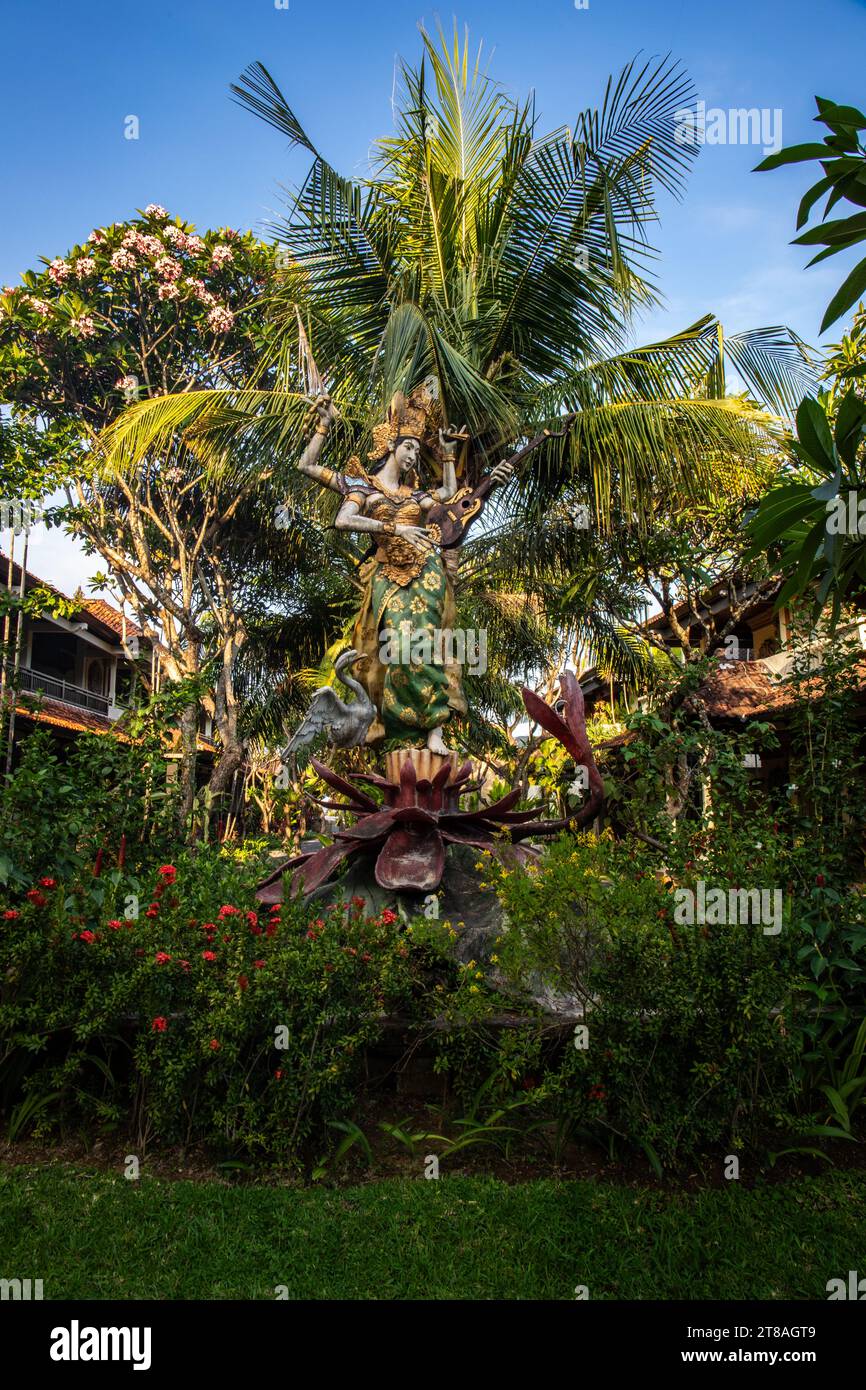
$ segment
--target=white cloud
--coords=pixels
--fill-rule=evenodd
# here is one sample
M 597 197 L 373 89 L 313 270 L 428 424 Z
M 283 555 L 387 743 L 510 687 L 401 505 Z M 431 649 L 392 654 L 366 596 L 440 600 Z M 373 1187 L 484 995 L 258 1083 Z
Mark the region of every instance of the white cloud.
M 92 574 L 106 566 L 98 557 L 88 557 L 79 541 L 54 528 L 49 530 L 42 524 L 33 525 L 30 533 L 26 570 L 71 596 L 80 585 L 87 597 L 103 597 L 110 600 L 110 596 L 104 589 L 92 590 L 89 581 Z M 22 556 L 22 538 L 18 536 L 15 543 L 15 560 L 20 563 Z M 5 555 L 9 552 L 9 536 L 3 535 L 2 546 Z M 5 571 L 2 578 L 5 584 Z

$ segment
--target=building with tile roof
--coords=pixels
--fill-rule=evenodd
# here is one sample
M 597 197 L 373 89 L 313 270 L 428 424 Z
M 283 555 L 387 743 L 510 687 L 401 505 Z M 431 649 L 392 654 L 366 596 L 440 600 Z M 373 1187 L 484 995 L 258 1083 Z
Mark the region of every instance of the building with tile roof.
M 6 645 L 8 654 L 3 673 L 4 694 L 15 687 L 15 743 L 37 725 L 48 725 L 64 741 L 84 732 L 126 737 L 126 715 L 146 672 L 153 676 L 160 660 L 161 645 L 154 636 L 143 632 L 133 619 L 103 599 L 87 599 L 80 590 L 72 598 L 28 569 L 24 574 L 24 593 L 43 590 L 60 600 L 68 613 L 70 604 L 76 605 L 68 617 L 47 613 L 39 617 L 24 615 L 18 672 L 12 671 L 17 619 L 11 618 Z M 21 593 L 22 566 L 0 551 L 0 587 Z M 202 713 L 199 750 L 212 756 L 214 749 L 210 720 Z M 8 698 L 2 701 L 7 711 L 12 711 Z

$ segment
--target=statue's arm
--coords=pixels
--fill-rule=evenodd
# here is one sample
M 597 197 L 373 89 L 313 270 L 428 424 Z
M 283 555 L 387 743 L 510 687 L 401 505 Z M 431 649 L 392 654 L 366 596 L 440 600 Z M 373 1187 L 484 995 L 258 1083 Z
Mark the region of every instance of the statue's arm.
M 383 532 L 386 525 L 379 519 L 362 515 L 358 501 L 347 499 L 339 509 L 334 524 L 337 529 L 348 531 L 368 533 Z
M 387 523 L 377 518 L 364 516 L 361 512 L 359 502 L 348 497 L 339 510 L 334 523 L 336 529 L 365 533 L 399 535 L 425 551 L 431 548 L 431 542 L 423 528 L 411 525 Z
M 461 436 L 461 432 L 456 433 L 452 430 L 448 432 L 439 429 L 440 450 L 443 463 L 443 473 L 442 484 L 432 496 L 430 505 L 437 500 L 444 502 L 450 500 L 458 490 L 457 485 L 455 460 L 458 440 Z
M 321 396 L 316 400 L 315 407 L 319 417 L 315 431 L 297 463 L 298 470 L 316 481 L 321 485 L 339 492 L 342 488 L 335 482 L 336 476 L 332 470 L 319 466 L 318 461 L 324 446 L 327 435 L 336 416 L 336 409 L 328 396 Z
M 436 491 L 435 496 L 443 502 L 451 499 L 457 491 L 457 486 L 455 462 L 453 456 L 446 456 L 443 462 L 443 479 L 441 487 Z

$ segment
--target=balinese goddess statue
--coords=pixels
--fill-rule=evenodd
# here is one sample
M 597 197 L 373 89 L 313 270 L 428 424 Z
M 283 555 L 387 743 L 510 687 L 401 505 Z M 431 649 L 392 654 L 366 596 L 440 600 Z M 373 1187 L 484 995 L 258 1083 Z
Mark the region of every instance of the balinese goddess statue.
M 334 521 L 338 529 L 371 535 L 376 544 L 375 553 L 360 566 L 362 597 L 351 645 L 367 660 L 359 663 L 357 675 L 377 711 L 365 737 L 368 743 L 387 737 L 416 741 L 421 734 L 432 753 L 448 754 L 442 730 L 452 712 L 466 713 L 461 668 L 453 658 L 452 643 L 446 643 L 444 660 L 441 634 L 452 632 L 455 618 L 454 589 L 458 550 L 440 550 L 437 527 L 425 525 L 426 515 L 439 504 L 456 501 L 470 491 L 456 487 L 455 454 L 461 435 L 438 428 L 439 404 L 425 385 L 406 396 L 398 392 L 392 400 L 386 420 L 374 429 L 368 468 L 355 456 L 342 474 L 321 466 L 318 461 L 337 412 L 329 396 L 316 399 L 317 429 L 298 462 L 299 470 L 344 498 Z M 432 493 L 420 487 L 418 474 L 422 453 L 442 466 L 442 485 Z M 512 475 L 512 463 L 503 461 L 490 472 L 489 484 L 500 485 Z

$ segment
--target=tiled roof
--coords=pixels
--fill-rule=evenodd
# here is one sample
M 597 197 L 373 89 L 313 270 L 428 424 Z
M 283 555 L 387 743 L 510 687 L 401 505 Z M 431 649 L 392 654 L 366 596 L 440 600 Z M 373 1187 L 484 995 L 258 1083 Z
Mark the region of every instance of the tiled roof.
M 87 599 L 83 597 L 72 599 L 80 605 L 79 610 L 85 619 L 89 618 L 119 637 L 122 633 L 123 616 L 113 605 L 102 599 Z M 44 588 L 65 599 L 70 598 L 55 585 L 42 579 L 31 570 L 26 569 L 26 581 L 27 587 L 37 587 Z M 0 550 L 0 581 L 5 587 L 8 574 L 8 557 Z M 131 619 L 126 618 L 127 635 L 143 636 L 142 631 Z M 13 561 L 13 589 L 20 585 L 21 567 L 18 561 Z
M 37 707 L 28 703 L 20 694 L 15 708 L 18 714 L 34 721 L 79 732 L 87 731 L 102 734 L 111 733 L 120 738 L 128 738 L 106 716 L 59 701 L 43 698 Z
M 701 594 L 698 599 L 698 607 L 704 610 L 717 603 L 725 595 L 725 581 L 719 581 Z M 678 620 L 685 625 L 685 620 L 691 621 L 689 600 L 683 599 L 675 603 L 673 610 Z M 668 621 L 664 612 L 660 610 L 647 619 L 644 628 L 653 629 L 667 626 Z M 761 606 L 770 601 L 778 590 L 777 588 L 763 596 L 759 604 L 745 615 L 744 621 L 748 622 L 750 617 L 760 611 Z
M 118 725 L 118 721 L 111 721 L 105 716 L 55 700 L 43 698 L 38 706 L 27 703 L 26 698 L 19 695 L 15 713 L 32 721 L 77 732 L 91 732 L 99 734 L 110 734 L 124 741 L 134 741 Z M 197 735 L 197 752 L 214 755 L 217 747 L 215 742 Z
M 103 599 L 90 599 L 81 601 L 81 607 L 89 613 L 114 631 L 118 636 L 122 636 L 123 630 L 124 617 L 121 612 Z M 125 619 L 127 636 L 143 636 L 142 631 L 128 615 Z
M 791 706 L 796 700 L 790 688 L 771 676 L 756 663 L 743 661 L 720 662 L 700 689 L 699 693 L 710 717 L 743 718 L 765 714 Z
M 743 718 L 779 712 L 795 704 L 797 697 L 790 684 L 781 681 L 767 672 L 759 662 L 720 662 L 699 691 L 710 717 L 727 718 Z M 816 674 L 810 681 L 811 698 L 820 699 L 825 691 L 820 675 Z M 862 692 L 866 696 L 866 652 L 856 665 Z

